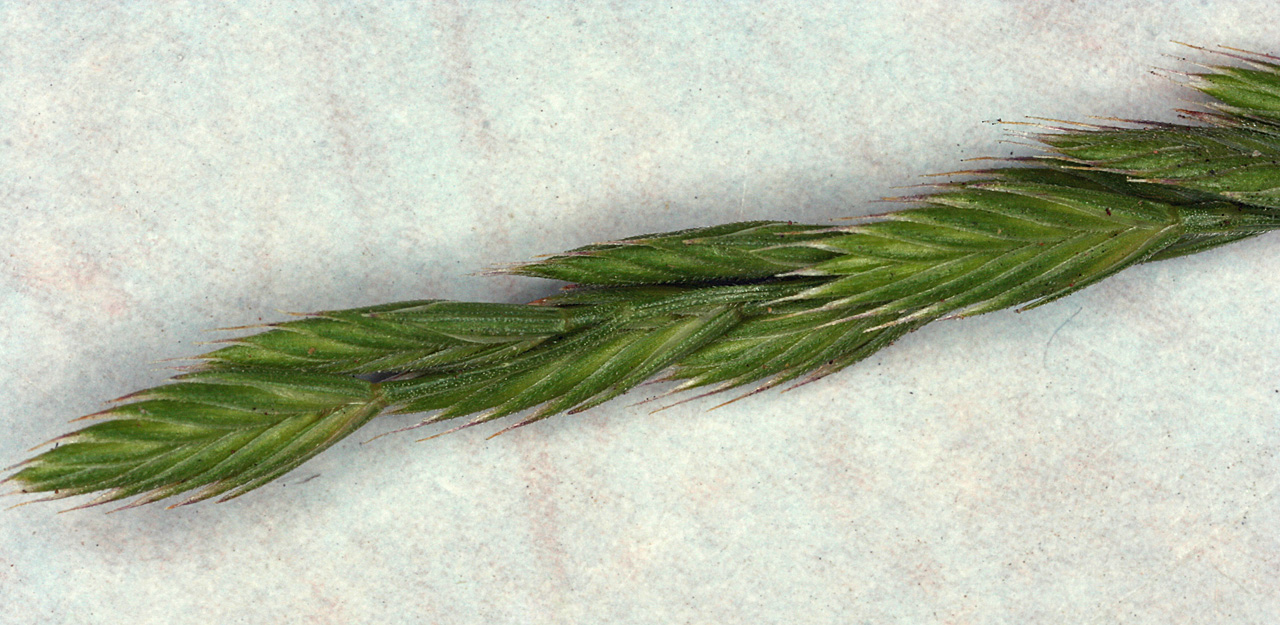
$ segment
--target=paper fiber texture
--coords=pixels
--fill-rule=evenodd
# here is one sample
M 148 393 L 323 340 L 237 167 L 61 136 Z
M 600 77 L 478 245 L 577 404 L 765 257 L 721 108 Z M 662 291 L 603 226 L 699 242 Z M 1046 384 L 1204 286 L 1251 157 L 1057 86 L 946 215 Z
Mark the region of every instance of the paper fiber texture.
M 428 297 L 522 303 L 558 288 L 537 280 L 477 276 L 489 266 L 628 235 L 748 219 L 824 220 L 884 210 L 871 201 L 978 156 L 1032 153 L 995 120 L 1096 115 L 1174 119 L 1171 109 L 1199 100 L 1149 69 L 1193 69 L 1177 57 L 1212 60 L 1171 40 L 1280 51 L 1280 19 L 1269 2 L 925 2 L 877 3 L 298 3 L 154 4 L 4 3 L 0 26 L 0 395 L 4 404 L 0 464 L 15 462 L 106 400 L 165 380 L 169 359 L 200 354 L 212 328 L 285 319 L 283 311 L 311 311 Z M 1280 238 L 1271 235 L 1201 255 L 1137 268 L 1037 311 L 934 324 L 848 371 L 787 393 L 768 393 L 709 412 L 713 398 L 655 413 L 634 403 L 664 390 L 650 386 L 581 415 L 559 417 L 486 441 L 499 423 L 416 444 L 417 433 L 366 439 L 413 422 L 408 416 L 381 420 L 275 483 L 229 504 L 56 515 L 58 503 L 10 509 L 0 523 L 0 621 L 42 623 L 1269 623 L 1280 613 L 1280 280 Z

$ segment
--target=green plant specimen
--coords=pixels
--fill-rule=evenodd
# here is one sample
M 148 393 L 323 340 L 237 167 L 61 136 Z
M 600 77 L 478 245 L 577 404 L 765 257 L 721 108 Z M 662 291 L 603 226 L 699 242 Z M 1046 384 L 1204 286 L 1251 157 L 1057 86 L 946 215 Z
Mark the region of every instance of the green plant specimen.
M 573 282 L 574 288 L 526 305 L 420 301 L 318 313 L 237 340 L 202 357 L 198 366 L 160 386 L 126 396 L 87 427 L 54 440 L 56 446 L 14 467 L 10 480 L 24 493 L 47 493 L 50 499 L 97 493 L 85 506 L 135 497 L 133 506 L 181 495 L 178 504 L 236 497 L 281 476 L 383 413 L 428 413 L 425 424 L 469 417 L 459 428 L 521 413 L 510 429 L 561 413 L 587 410 L 656 377 L 676 382 L 675 391 L 745 389 L 747 394 L 821 378 L 866 358 L 904 334 L 940 318 L 970 316 L 1011 307 L 1032 308 L 1076 292 L 1132 265 L 1193 253 L 1280 227 L 1280 58 L 1224 51 L 1235 63 L 1190 76 L 1191 85 L 1216 100 L 1207 111 L 1186 113 L 1194 125 L 1141 122 L 1069 126 L 1038 137 L 1049 153 L 1011 166 L 972 172 L 967 180 L 942 184 L 929 194 L 904 198 L 905 208 L 842 226 L 747 222 L 639 237 L 587 247 L 505 270 L 511 273 Z

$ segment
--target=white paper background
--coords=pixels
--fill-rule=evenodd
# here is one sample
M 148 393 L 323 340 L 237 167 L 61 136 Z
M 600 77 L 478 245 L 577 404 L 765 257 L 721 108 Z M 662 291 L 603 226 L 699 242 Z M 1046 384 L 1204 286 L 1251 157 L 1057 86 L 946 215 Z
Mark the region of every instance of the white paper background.
M 282 319 L 281 310 L 317 310 L 427 297 L 523 302 L 555 288 L 535 280 L 477 277 L 488 266 L 620 236 L 746 219 L 823 220 L 875 210 L 869 201 L 975 156 L 1028 152 L 991 121 L 1033 114 L 1073 119 L 1093 114 L 1165 118 L 1195 96 L 1148 72 L 1154 66 L 1188 69 L 1176 40 L 1280 51 L 1272 1 L 1062 2 L 924 0 L 886 3 L 428 3 L 5 3 L 0 6 L 0 383 L 5 428 L 0 463 L 18 462 L 31 445 L 67 431 L 66 420 L 167 377 L 158 360 L 197 354 L 209 328 Z M 1136 268 L 1086 292 L 1026 314 L 1003 313 L 926 328 L 852 370 L 789 393 L 762 395 L 710 413 L 711 399 L 654 414 L 630 404 L 647 392 L 485 441 L 494 428 L 477 428 L 420 444 L 411 434 L 360 442 L 412 420 L 385 418 L 276 483 L 230 504 L 57 514 L 58 504 L 23 506 L 0 517 L 0 621 L 19 623 L 722 623 L 1272 623 L 1280 613 L 1280 315 L 1280 237 L 1268 236 L 1200 256 Z

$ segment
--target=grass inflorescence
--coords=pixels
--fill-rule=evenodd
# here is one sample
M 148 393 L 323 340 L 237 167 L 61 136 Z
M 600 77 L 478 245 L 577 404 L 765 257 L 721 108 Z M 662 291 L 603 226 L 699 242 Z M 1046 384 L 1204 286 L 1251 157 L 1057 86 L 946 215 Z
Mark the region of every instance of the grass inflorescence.
M 569 281 L 575 285 L 559 294 L 524 305 L 426 300 L 318 313 L 267 327 L 204 355 L 197 366 L 160 386 L 127 396 L 91 418 L 97 423 L 53 440 L 54 447 L 15 466 L 8 480 L 25 493 L 46 493 L 46 500 L 96 493 L 84 506 L 135 498 L 130 506 L 176 497 L 178 504 L 240 496 L 288 472 L 383 413 L 428 413 L 422 424 L 464 419 L 459 428 L 521 414 L 506 430 L 566 412 L 587 410 L 655 378 L 679 382 L 672 392 L 745 390 L 745 394 L 816 380 L 866 358 L 906 333 L 938 319 L 976 315 L 1012 307 L 1031 308 L 1074 293 L 1134 264 L 1195 253 L 1280 227 L 1280 58 L 1223 50 L 1233 62 L 1189 76 L 1189 85 L 1214 99 L 1203 112 L 1185 112 L 1188 124 L 1145 122 L 1064 126 L 1037 136 L 1047 154 L 983 171 L 905 199 L 904 208 L 845 226 L 756 221 L 648 235 L 595 245 L 504 269 L 507 273 Z

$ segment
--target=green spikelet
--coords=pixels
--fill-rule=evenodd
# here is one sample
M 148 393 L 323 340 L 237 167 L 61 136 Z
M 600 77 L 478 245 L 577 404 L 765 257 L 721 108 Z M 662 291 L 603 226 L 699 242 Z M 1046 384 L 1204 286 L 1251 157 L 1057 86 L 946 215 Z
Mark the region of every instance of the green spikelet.
M 89 417 L 106 420 L 55 440 L 56 447 L 20 465 L 21 469 L 10 478 L 22 485 L 25 492 L 52 492 L 50 500 L 104 490 L 89 506 L 142 494 L 137 505 L 200 489 L 181 503 L 190 503 L 225 494 L 223 500 L 233 498 L 281 476 L 358 429 L 381 411 L 385 404 L 377 385 L 347 377 L 282 371 L 245 369 L 194 373 L 176 377 L 172 383 L 135 393 L 120 400 L 128 402 Z
M 1236 126 L 1253 126 L 1261 128 L 1280 128 L 1280 57 L 1239 51 L 1220 50 L 1215 53 L 1242 62 L 1243 66 L 1215 66 L 1212 71 L 1192 75 L 1190 86 L 1217 100 L 1209 106 L 1225 114 L 1214 118 L 1218 124 Z
M 1191 75 L 1190 85 L 1219 101 L 1209 105 L 1222 113 L 1185 112 L 1190 116 L 1208 123 L 1205 127 L 1134 121 L 1131 128 L 1112 126 L 1041 135 L 1040 140 L 1070 162 L 1092 169 L 1123 174 L 1130 179 L 1197 190 L 1245 203 L 1272 208 L 1280 207 L 1280 65 L 1273 63 L 1274 57 L 1229 55 L 1246 62 L 1250 67 L 1217 67 L 1211 72 Z
M 254 367 L 332 373 L 363 374 L 416 370 L 448 370 L 485 364 L 517 355 L 548 339 L 573 329 L 575 322 L 564 309 L 503 304 L 470 303 L 431 300 L 406 302 L 363 308 L 317 313 L 297 321 L 273 324 L 270 331 L 224 342 L 232 345 L 201 357 L 207 368 Z
M 1023 182 L 983 181 L 921 199 L 925 207 L 894 213 L 879 221 L 849 228 L 848 235 L 821 243 L 844 254 L 800 271 L 805 276 L 833 276 L 833 280 L 798 294 L 795 298 L 834 298 L 824 308 L 844 308 L 859 316 L 893 314 L 901 321 L 936 318 L 949 313 L 973 315 L 1022 304 L 1032 307 L 1063 297 L 1146 258 L 1183 235 L 1180 211 L 1169 205 L 1102 192 Z
M 742 222 L 711 227 L 635 237 L 611 243 L 592 245 L 554 256 L 542 261 L 514 266 L 504 271 L 514 274 L 562 280 L 583 285 L 609 286 L 647 284 L 689 284 L 736 281 L 766 278 L 831 258 L 835 253 L 805 244 L 834 236 L 828 228 L 779 222 Z
M 1077 134 L 1048 135 L 1043 141 L 1071 161 L 1097 169 L 1118 173 L 1146 182 L 1174 185 L 1210 193 L 1241 202 L 1274 208 L 1280 207 L 1280 190 L 1274 185 L 1280 174 L 1280 135 L 1239 127 L 1203 128 L 1166 128 L 1100 130 Z
M 597 406 L 655 377 L 677 383 L 673 392 L 701 389 L 714 393 L 750 385 L 747 395 L 784 384 L 805 384 L 865 359 L 904 334 L 939 318 L 975 315 L 1011 307 L 1031 308 L 1070 295 L 1134 264 L 1198 252 L 1280 227 L 1280 66 L 1273 57 L 1232 55 L 1245 66 L 1222 67 L 1191 77 L 1192 86 L 1217 99 L 1213 112 L 1187 113 L 1205 126 L 1134 122 L 1121 126 L 1068 126 L 1040 137 L 1052 155 L 1022 160 L 1022 166 L 967 172 L 971 179 L 939 185 L 934 192 L 904 199 L 903 209 L 837 227 L 758 221 L 657 234 L 590 246 L 506 269 L 508 273 L 570 281 L 578 286 L 524 306 L 426 300 L 320 313 L 273 325 L 203 356 L 193 370 L 92 416 L 101 422 L 54 440 L 56 446 L 16 466 L 9 480 L 22 491 L 56 498 L 98 493 L 86 506 L 134 497 L 133 506 L 185 494 L 180 503 L 239 496 L 292 470 L 383 412 L 429 413 L 423 424 L 470 417 L 460 428 L 522 413 L 510 428 Z

